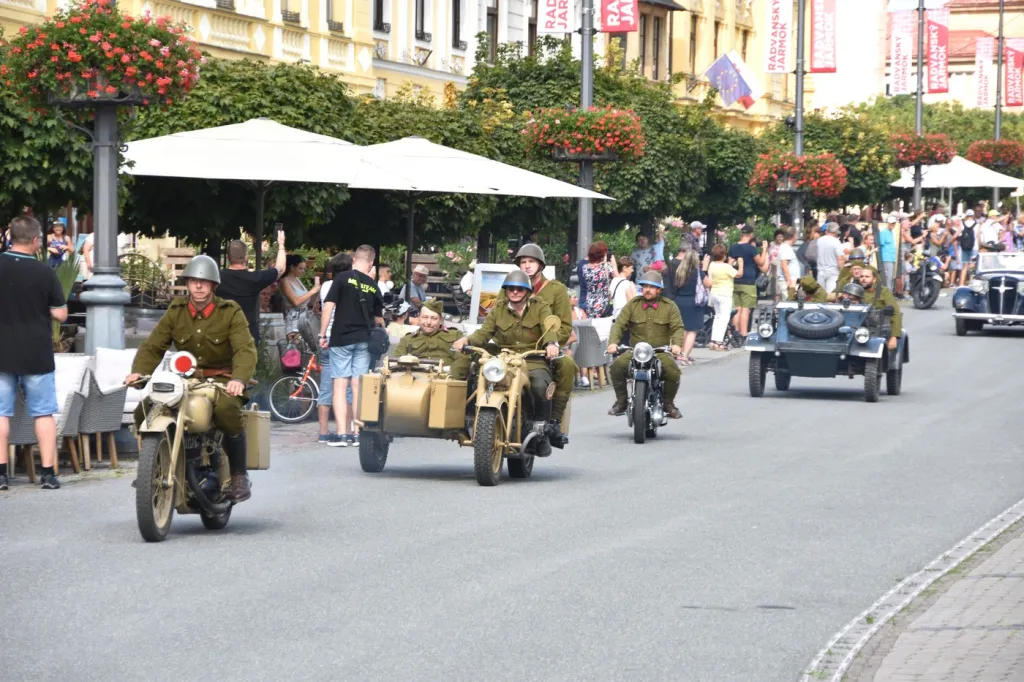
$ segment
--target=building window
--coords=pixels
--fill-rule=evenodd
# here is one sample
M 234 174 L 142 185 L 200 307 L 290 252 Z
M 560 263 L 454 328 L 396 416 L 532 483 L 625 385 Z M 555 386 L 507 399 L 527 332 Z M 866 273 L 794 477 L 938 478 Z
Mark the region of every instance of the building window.
M 530 13 L 527 28 L 527 52 L 528 56 L 534 56 L 536 45 L 538 37 L 537 27 L 538 7 L 538 0 L 532 0 L 530 3 Z
M 741 57 L 745 63 L 747 59 L 747 52 L 750 34 L 750 30 L 743 30 L 741 33 Z
M 638 40 L 640 67 L 640 71 L 642 75 L 646 72 L 646 61 L 647 15 L 640 15 L 639 20 L 639 27 Z
M 691 68 L 691 74 L 695 75 L 696 69 L 697 43 L 698 16 L 691 14 L 690 21 L 689 59 Z
M 388 16 L 386 4 L 386 0 L 373 0 L 373 30 L 385 33 L 390 33 L 391 26 L 390 23 L 385 21 Z
M 426 32 L 426 0 L 415 0 L 415 5 L 414 10 L 415 14 L 414 18 L 415 24 L 415 35 L 418 40 L 423 40 Z
M 488 0 L 487 5 L 486 28 L 486 32 L 488 36 L 488 58 L 490 63 L 495 63 L 497 58 L 498 36 L 498 6 L 499 0 Z
M 466 50 L 468 46 L 466 41 L 462 39 L 461 35 L 462 19 L 462 5 L 464 0 L 453 0 L 452 17 L 452 47 L 459 50 Z
M 328 29 L 334 32 L 344 33 L 344 25 L 341 20 L 343 11 L 335 6 L 340 0 L 326 0 L 326 18 Z
M 714 24 L 713 47 L 713 53 L 712 57 L 715 61 L 719 56 L 719 39 L 721 27 L 721 22 L 717 21 Z
M 296 23 L 300 23 L 300 0 L 282 0 L 281 5 L 281 14 L 283 22 Z
M 628 33 L 617 33 L 610 36 L 611 40 L 616 42 L 619 50 L 621 50 L 620 63 L 622 69 L 624 70 L 627 65 L 627 55 Z
M 661 49 L 661 17 L 653 17 L 652 54 L 652 79 L 656 81 L 659 79 L 660 49 Z

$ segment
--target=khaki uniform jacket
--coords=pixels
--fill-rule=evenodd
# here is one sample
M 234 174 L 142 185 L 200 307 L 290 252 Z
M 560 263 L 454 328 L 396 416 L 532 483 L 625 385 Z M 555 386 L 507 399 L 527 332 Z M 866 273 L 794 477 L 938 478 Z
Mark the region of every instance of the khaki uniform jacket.
M 247 383 L 253 376 L 257 362 L 257 350 L 244 313 L 236 302 L 213 297 L 214 310 L 207 319 L 200 313 L 194 319 L 189 309 L 187 297 L 173 300 L 155 328 L 137 351 L 132 368 L 133 373 L 148 375 L 155 370 L 172 344 L 179 351 L 186 351 L 196 357 L 199 369 L 231 369 L 231 379 Z
M 518 353 L 542 349 L 549 343 L 558 341 L 554 332 L 545 332 L 543 325 L 544 319 L 552 314 L 549 304 L 540 298 L 529 298 L 521 318 L 505 303 L 497 303 L 487 316 L 481 328 L 468 337 L 470 345 L 478 347 L 492 339 L 500 348 L 507 348 Z
M 828 301 L 828 296 L 823 287 L 818 284 L 814 277 L 809 274 L 800 279 L 798 285 L 804 292 L 806 302 L 825 303 Z M 789 298 L 796 301 L 796 288 L 789 288 Z
M 394 352 L 395 356 L 412 355 L 422 359 L 439 359 L 451 363 L 460 356 L 451 349 L 452 344 L 461 337 L 459 331 L 442 329 L 429 336 L 420 330 L 406 335 L 399 341 Z
M 656 299 L 657 309 L 649 307 L 645 310 L 643 304 L 647 301 L 641 296 L 636 296 L 623 308 L 612 327 L 609 337 L 609 344 L 618 344 L 628 330 L 633 347 L 639 342 L 646 342 L 656 347 L 666 345 L 681 345 L 684 337 L 684 329 L 679 309 L 673 301 L 663 296 Z
M 534 294 L 533 297 L 547 302 L 551 310 L 551 314 L 556 315 L 561 320 L 561 326 L 556 334 L 559 345 L 565 347 L 573 331 L 572 308 L 568 290 L 562 282 L 554 280 L 547 280 L 542 278 L 542 286 L 539 292 Z M 499 293 L 495 307 L 502 306 L 507 306 L 507 297 L 503 288 Z
M 875 287 L 866 291 L 864 302 L 868 304 L 873 308 L 880 309 L 890 306 L 894 308 L 894 315 L 890 318 L 891 324 L 891 336 L 898 338 L 902 337 L 902 313 L 898 302 L 891 290 L 883 286 L 876 282 Z M 881 287 L 879 294 L 876 299 L 876 287 Z

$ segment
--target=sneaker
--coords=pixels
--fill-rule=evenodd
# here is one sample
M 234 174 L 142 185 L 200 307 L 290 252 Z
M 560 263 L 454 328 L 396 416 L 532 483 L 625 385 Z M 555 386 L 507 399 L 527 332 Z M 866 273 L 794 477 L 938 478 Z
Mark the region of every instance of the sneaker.
M 8 491 L 9 480 L 7 475 L 0 475 L 0 491 Z
M 330 434 L 320 435 L 318 439 L 318 443 L 321 444 L 331 445 L 331 444 L 336 442 L 342 437 L 335 433 L 328 433 Z
M 60 488 L 60 482 L 55 474 L 43 474 L 41 478 L 41 489 L 46 490 L 55 490 Z
M 348 447 L 350 435 L 340 434 L 334 434 L 334 439 L 326 443 L 331 447 Z
M 353 447 L 358 447 L 359 443 L 359 434 L 349 434 L 347 438 L 349 445 Z

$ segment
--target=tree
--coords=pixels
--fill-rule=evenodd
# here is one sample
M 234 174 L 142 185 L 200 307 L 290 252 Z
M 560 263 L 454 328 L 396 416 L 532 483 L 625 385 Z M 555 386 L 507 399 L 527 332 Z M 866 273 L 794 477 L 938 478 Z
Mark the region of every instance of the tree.
M 208 59 L 199 82 L 187 100 L 169 109 L 142 109 L 130 132 L 132 140 L 243 122 L 258 117 L 268 117 L 284 125 L 339 138 L 347 139 L 355 106 L 346 85 L 336 77 L 306 65 L 281 63 L 272 65 L 254 61 Z M 215 244 L 225 239 L 237 237 L 240 226 L 252 231 L 255 220 L 255 193 L 251 188 L 235 182 L 188 179 L 134 177 L 129 181 L 130 197 L 123 218 L 124 230 L 154 235 L 167 232 L 195 243 Z M 285 223 L 293 243 L 304 241 L 309 227 L 329 221 L 348 195 L 343 187 L 321 184 L 289 183 L 271 187 L 266 196 L 265 221 Z
M 690 215 L 712 226 L 737 224 L 753 216 L 766 217 L 782 206 L 784 200 L 778 197 L 773 198 L 751 192 L 748 182 L 760 154 L 768 150 L 767 141 L 743 131 L 716 125 L 707 132 L 702 142 L 704 157 L 706 161 L 706 187 L 695 204 Z

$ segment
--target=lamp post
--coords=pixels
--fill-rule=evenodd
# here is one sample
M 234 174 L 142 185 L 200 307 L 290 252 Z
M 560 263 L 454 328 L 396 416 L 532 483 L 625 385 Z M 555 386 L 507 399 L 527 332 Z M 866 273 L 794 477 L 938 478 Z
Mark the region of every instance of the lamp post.
M 581 64 L 582 68 L 580 104 L 581 110 L 586 111 L 592 106 L 593 95 L 594 19 L 593 0 L 582 0 L 581 47 Z M 577 262 L 586 258 L 587 253 L 593 234 L 593 200 L 588 197 L 578 199 L 578 220 L 576 258 Z M 580 161 L 579 186 L 593 191 L 593 161 L 585 159 Z
M 998 142 L 1001 138 L 1002 82 L 1002 73 L 1004 54 L 1004 8 L 1005 0 L 999 0 L 998 36 L 997 45 L 996 101 L 995 106 L 995 122 L 994 139 Z M 1000 197 L 1000 189 L 997 187 L 993 189 L 992 209 L 998 209 Z
M 915 134 L 920 137 L 923 132 L 923 63 L 925 20 L 925 0 L 919 0 L 918 7 L 918 33 L 916 67 L 917 71 L 917 83 L 915 113 Z M 914 177 L 913 204 L 915 212 L 922 209 L 922 164 L 918 161 L 915 165 Z
M 799 0 L 797 16 L 796 83 L 794 151 L 797 156 L 802 156 L 804 152 L 804 89 L 805 67 L 805 0 Z M 803 193 L 797 192 L 792 195 L 791 203 L 792 223 L 798 234 L 803 231 Z

